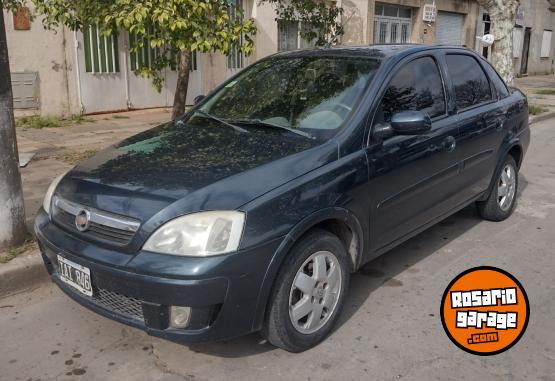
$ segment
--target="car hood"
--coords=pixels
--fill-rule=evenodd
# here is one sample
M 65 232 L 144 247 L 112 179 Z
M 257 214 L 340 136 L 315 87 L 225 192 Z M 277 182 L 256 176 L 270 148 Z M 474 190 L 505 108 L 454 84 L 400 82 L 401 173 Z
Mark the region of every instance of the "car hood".
M 204 119 L 203 124 L 189 125 L 181 121 L 171 122 L 134 136 L 101 152 L 76 167 L 66 175 L 55 192 L 63 197 L 84 205 L 146 221 L 166 207 L 167 211 L 158 217 L 166 219 L 192 211 L 222 209 L 236 209 L 257 197 L 289 181 L 337 158 L 337 145 L 332 141 L 322 144 L 316 141 L 275 130 L 249 129 L 249 133 L 241 133 L 217 122 Z M 176 204 L 174 208 L 167 208 L 170 204 Z

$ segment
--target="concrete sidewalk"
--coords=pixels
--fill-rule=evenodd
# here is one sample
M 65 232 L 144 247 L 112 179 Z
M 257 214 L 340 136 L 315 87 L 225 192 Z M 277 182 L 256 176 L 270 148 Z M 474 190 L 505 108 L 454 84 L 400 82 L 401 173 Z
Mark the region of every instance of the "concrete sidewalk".
M 532 123 L 555 117 L 555 75 L 543 75 L 541 76 L 533 76 L 518 78 L 515 79 L 514 86 L 518 88 L 526 94 L 529 101 L 529 105 L 538 107 L 545 110 L 536 115 L 530 115 L 530 119 Z

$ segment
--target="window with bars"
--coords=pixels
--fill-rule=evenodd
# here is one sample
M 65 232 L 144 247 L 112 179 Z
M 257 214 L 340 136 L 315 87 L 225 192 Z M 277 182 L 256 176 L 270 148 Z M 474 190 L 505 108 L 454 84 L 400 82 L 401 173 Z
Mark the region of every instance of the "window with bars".
M 308 25 L 302 23 L 297 21 L 282 20 L 278 20 L 278 51 L 289 51 L 293 50 L 311 48 L 315 47 L 317 39 L 309 41 L 302 37 L 303 33 L 308 30 Z
M 295 21 L 278 20 L 278 51 L 287 51 L 294 50 L 298 49 L 299 23 Z
M 153 64 L 155 60 L 160 54 L 160 48 L 152 48 L 150 43 L 150 39 L 148 36 L 140 37 L 133 33 L 129 33 L 130 55 L 130 66 L 132 71 L 135 71 L 141 68 L 152 68 Z
M 93 25 L 83 30 L 84 53 L 85 59 L 85 66 L 86 72 L 93 73 L 115 73 L 119 72 L 118 35 L 114 34 L 109 36 L 102 35 L 98 26 Z
M 243 44 L 243 36 L 241 36 L 238 45 L 230 46 L 230 51 L 227 57 L 227 65 L 228 69 L 242 69 L 244 66 L 244 54 L 239 50 L 238 46 Z M 241 11 L 243 8 L 240 1 L 234 0 L 229 1 L 229 7 L 228 12 L 231 20 L 236 19 L 240 22 L 242 21 Z
M 375 6 L 374 25 L 374 43 L 380 44 L 393 43 L 402 44 L 410 42 L 411 27 L 412 21 L 412 10 L 411 8 L 385 4 L 381 4 L 377 3 Z

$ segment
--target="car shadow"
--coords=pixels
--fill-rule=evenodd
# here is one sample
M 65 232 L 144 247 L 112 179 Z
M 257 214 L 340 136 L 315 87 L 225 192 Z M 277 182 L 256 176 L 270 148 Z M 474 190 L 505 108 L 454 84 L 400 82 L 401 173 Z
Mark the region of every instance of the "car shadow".
M 374 291 L 381 287 L 399 287 L 403 284 L 395 277 L 405 271 L 414 271 L 413 268 L 422 260 L 433 254 L 483 221 L 478 214 L 476 207 L 472 204 L 459 212 L 447 218 L 388 252 L 367 263 L 357 273 L 352 274 L 349 292 L 340 317 L 334 331 L 338 329 L 354 315 Z M 208 343 L 192 344 L 188 346 L 192 351 L 227 358 L 234 358 L 251 356 L 278 349 L 261 338 L 263 337 L 256 333 L 230 340 Z M 529 181 L 520 173 L 517 200 L 527 186 Z

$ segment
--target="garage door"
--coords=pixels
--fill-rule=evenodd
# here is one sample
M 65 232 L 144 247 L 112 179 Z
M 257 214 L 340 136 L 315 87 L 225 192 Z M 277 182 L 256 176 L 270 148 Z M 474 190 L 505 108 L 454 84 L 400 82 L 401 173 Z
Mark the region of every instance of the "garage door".
M 464 16 L 459 14 L 439 11 L 437 16 L 436 23 L 436 43 L 440 44 L 457 45 L 462 45 L 462 38 L 464 23 Z

